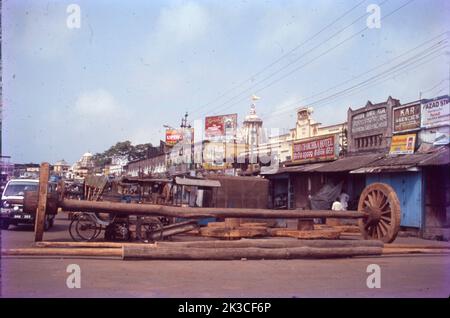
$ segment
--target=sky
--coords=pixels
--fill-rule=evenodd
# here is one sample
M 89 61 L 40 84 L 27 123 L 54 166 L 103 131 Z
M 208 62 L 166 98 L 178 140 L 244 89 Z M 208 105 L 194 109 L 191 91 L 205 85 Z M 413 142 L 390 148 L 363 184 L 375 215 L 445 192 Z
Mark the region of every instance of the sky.
M 102 152 L 118 141 L 130 140 L 134 143 L 158 143 L 164 137 L 164 125 L 179 126 L 181 117 L 189 111 L 189 121 L 202 120 L 209 115 L 237 113 L 240 125 L 249 111 L 253 93 L 259 97 L 256 108 L 266 128 L 290 129 L 295 127 L 296 109 L 305 106 L 314 108 L 313 118 L 325 125 L 346 122 L 348 108 L 361 108 L 369 100 L 375 103 L 386 101 L 389 95 L 405 103 L 421 98 L 431 98 L 449 93 L 450 53 L 448 41 L 450 36 L 450 0 L 368 0 L 226 1 L 135 1 L 94 0 L 46 1 L 2 0 L 2 18 L 3 118 L 2 153 L 12 157 L 11 161 L 17 163 L 65 160 L 72 164 L 85 152 Z M 73 12 L 67 7 L 75 3 L 81 11 L 79 28 L 68 28 Z M 380 28 L 373 27 L 376 14 L 367 8 L 374 3 L 380 7 Z

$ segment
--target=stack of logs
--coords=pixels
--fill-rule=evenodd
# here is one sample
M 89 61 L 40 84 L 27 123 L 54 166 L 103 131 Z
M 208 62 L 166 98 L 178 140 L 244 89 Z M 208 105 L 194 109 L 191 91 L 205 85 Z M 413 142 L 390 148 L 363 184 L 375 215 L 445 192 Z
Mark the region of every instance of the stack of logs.
M 276 227 L 276 222 L 245 221 L 235 218 L 226 218 L 224 222 L 210 222 L 207 226 L 200 229 L 199 233 L 203 236 L 227 239 L 252 238 L 259 237 L 291 237 L 299 239 L 339 239 L 341 234 L 352 234 L 356 233 L 360 235 L 358 227 L 345 225 L 335 226 L 320 225 L 314 224 L 312 219 L 294 220 L 296 228 L 288 227 Z

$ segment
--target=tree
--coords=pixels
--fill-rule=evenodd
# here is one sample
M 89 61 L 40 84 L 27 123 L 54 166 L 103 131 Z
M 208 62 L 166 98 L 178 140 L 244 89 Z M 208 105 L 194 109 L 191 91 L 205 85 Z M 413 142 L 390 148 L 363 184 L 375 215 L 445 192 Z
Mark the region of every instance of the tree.
M 151 143 L 140 144 L 133 146 L 131 142 L 127 140 L 127 141 L 118 142 L 107 150 L 101 153 L 96 153 L 93 157 L 96 166 L 100 166 L 102 167 L 106 165 L 111 164 L 113 158 L 119 158 L 126 159 L 129 161 L 134 160 L 138 160 L 147 158 L 148 151 L 152 147 Z

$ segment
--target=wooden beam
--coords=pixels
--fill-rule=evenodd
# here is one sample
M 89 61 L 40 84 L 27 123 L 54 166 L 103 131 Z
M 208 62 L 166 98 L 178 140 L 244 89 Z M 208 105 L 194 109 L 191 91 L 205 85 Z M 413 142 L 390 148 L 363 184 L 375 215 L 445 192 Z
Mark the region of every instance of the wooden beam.
M 46 216 L 47 202 L 48 187 L 49 171 L 49 163 L 43 162 L 40 166 L 39 187 L 39 191 L 38 206 L 36 211 L 35 222 L 35 242 L 43 240 L 44 226 Z

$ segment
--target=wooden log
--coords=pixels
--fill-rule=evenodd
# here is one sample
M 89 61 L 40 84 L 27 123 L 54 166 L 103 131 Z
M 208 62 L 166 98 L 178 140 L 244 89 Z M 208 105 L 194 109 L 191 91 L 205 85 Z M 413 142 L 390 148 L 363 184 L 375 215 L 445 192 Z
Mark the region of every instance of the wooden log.
M 122 248 L 18 248 L 16 249 L 2 249 L 1 256 L 90 256 L 113 257 L 122 257 Z
M 359 256 L 368 256 L 381 255 L 382 247 L 362 247 L 340 248 L 323 248 L 305 247 L 283 248 L 270 249 L 264 248 L 222 248 L 218 249 L 210 248 L 147 248 L 144 246 L 140 247 L 124 246 L 123 251 L 123 259 L 127 260 L 131 259 L 178 260 L 229 260 L 252 259 L 289 259 L 312 258 L 337 258 Z
M 189 248 L 193 247 L 210 248 L 243 248 L 247 247 L 270 248 L 306 247 L 328 248 L 339 247 L 383 247 L 383 243 L 381 241 L 371 240 L 308 240 L 283 239 L 270 239 L 245 239 L 230 241 L 219 240 L 211 241 L 172 242 L 158 242 L 157 247 L 182 247 Z
M 35 223 L 35 233 L 34 238 L 35 242 L 42 241 L 43 237 L 44 229 L 44 225 L 46 216 L 47 202 L 48 187 L 49 169 L 49 163 L 44 162 L 40 165 L 39 188 L 39 193 L 38 204 L 36 212 Z
M 301 231 L 292 229 L 278 228 L 273 229 L 267 229 L 271 236 L 292 237 L 302 239 L 339 239 L 341 232 L 340 230 L 323 230 Z
M 328 218 L 330 217 L 355 219 L 367 216 L 367 212 L 349 211 L 340 211 L 318 210 L 311 211 L 299 210 L 281 210 L 259 209 L 235 208 L 210 208 L 188 207 L 181 207 L 149 204 L 125 203 L 121 203 L 101 201 L 91 201 L 67 199 L 57 203 L 58 207 L 61 207 L 63 211 L 70 212 L 85 212 L 114 213 L 138 215 L 150 215 L 198 219 L 199 218 L 265 218 L 269 219 L 284 218 L 302 219 L 305 218 Z M 34 203 L 24 201 L 25 209 Z
M 450 250 L 448 249 L 440 249 L 430 248 L 432 249 L 426 248 L 383 248 L 383 255 L 392 255 L 399 254 L 397 255 L 408 254 L 443 254 L 445 255 L 450 254 Z
M 149 238 L 153 240 L 160 238 L 162 236 L 163 238 L 179 234 L 188 232 L 194 230 L 198 228 L 198 225 L 195 223 L 188 223 L 186 224 L 182 224 L 175 227 L 175 226 L 169 227 L 171 228 L 166 228 L 162 229 L 162 234 L 161 236 L 161 231 L 155 231 L 155 232 L 151 234 Z
M 393 243 L 389 243 L 384 245 L 385 248 L 406 248 L 429 249 L 450 249 L 450 245 L 446 244 L 445 245 L 441 244 L 437 245 L 423 244 L 401 244 Z
M 171 247 L 184 248 L 198 247 L 205 248 L 233 248 L 242 247 L 277 248 L 300 247 L 304 246 L 311 247 L 331 248 L 334 247 L 383 247 L 383 242 L 375 240 L 307 240 L 285 239 L 275 239 L 245 239 L 230 241 L 219 240 L 207 241 L 160 242 L 152 243 L 130 243 L 126 242 L 122 243 L 116 242 L 38 242 L 33 246 L 43 248 L 80 248 L 84 247 L 93 248 L 121 248 L 124 246 L 135 246 L 158 247 L 173 248 Z
M 122 248 L 124 245 L 137 246 L 143 245 L 155 247 L 158 246 L 154 243 L 134 243 L 122 242 L 124 243 L 118 242 L 62 242 L 45 242 L 36 242 L 33 247 L 40 248 Z

